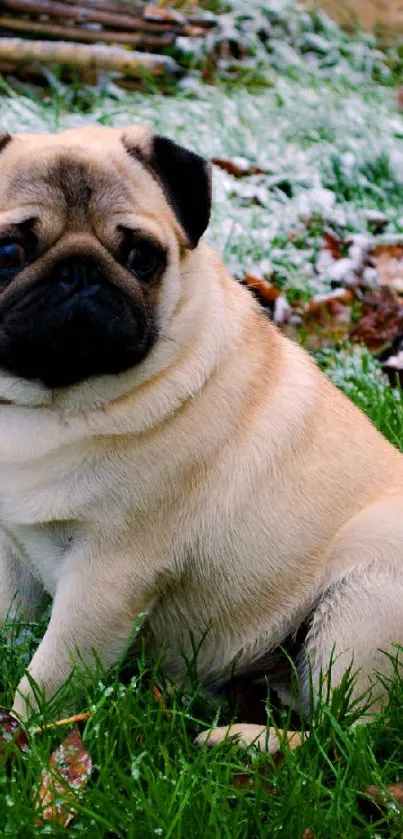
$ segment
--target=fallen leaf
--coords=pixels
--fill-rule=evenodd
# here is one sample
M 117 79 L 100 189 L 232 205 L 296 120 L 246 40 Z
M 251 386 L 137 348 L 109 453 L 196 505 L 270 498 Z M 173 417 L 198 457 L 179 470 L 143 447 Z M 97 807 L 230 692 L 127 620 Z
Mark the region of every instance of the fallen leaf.
M 254 791 L 256 786 L 254 775 L 252 772 L 236 772 L 232 777 L 231 787 L 237 789 L 244 789 Z
M 354 299 L 353 293 L 349 289 L 339 288 L 327 294 L 317 295 L 304 305 L 297 309 L 287 322 L 286 334 L 290 337 L 298 337 L 303 338 L 304 345 L 312 352 L 325 346 L 333 345 L 338 343 L 346 338 L 350 328 L 352 315 L 352 303 Z M 295 320 L 297 314 L 299 314 L 299 322 Z
M 254 292 L 263 305 L 272 304 L 280 295 L 280 291 L 271 283 L 263 278 L 249 272 L 243 279 L 243 283 Z
M 371 264 L 377 272 L 379 283 L 383 285 L 389 285 L 399 293 L 403 293 L 403 244 L 382 244 L 375 247 L 371 253 Z
M 0 760 L 6 754 L 11 757 L 15 757 L 15 750 L 9 749 L 12 743 L 17 749 L 23 752 L 28 752 L 28 741 L 26 733 L 17 720 L 7 709 L 0 709 Z
M 332 257 L 337 260 L 342 258 L 342 241 L 340 237 L 330 228 L 325 228 L 322 239 L 322 246 L 324 250 L 330 251 Z
M 374 785 L 370 785 L 364 789 L 360 795 L 360 806 L 367 814 L 376 818 L 383 816 L 389 812 L 394 813 L 398 810 L 403 809 L 403 782 L 397 782 L 382 789 Z
M 92 760 L 82 741 L 78 728 L 74 727 L 58 748 L 51 755 L 49 768 L 42 771 L 42 781 L 38 796 L 37 809 L 41 810 L 37 823 L 51 822 L 67 828 L 76 814 L 76 801 L 77 793 L 81 792 L 90 777 L 92 769 Z
M 255 771 L 236 772 L 232 775 L 231 787 L 235 789 L 255 792 L 257 785 L 266 795 L 274 795 L 278 792 L 277 788 L 270 783 L 268 779 L 268 765 L 266 762 Z
M 362 318 L 349 330 L 349 337 L 353 342 L 365 344 L 371 350 L 379 350 L 386 345 L 392 343 L 403 331 L 403 303 L 396 292 L 389 285 L 383 285 L 364 295 L 362 302 Z
M 327 318 L 328 315 L 340 318 L 341 313 L 344 312 L 346 306 L 351 306 L 354 298 L 352 293 L 349 289 L 339 288 L 329 293 L 315 296 L 307 303 L 305 310 L 306 317 L 315 317 L 319 319 L 323 317 Z
M 159 689 L 155 686 L 153 686 L 153 693 L 155 698 L 160 705 L 161 708 L 163 713 L 164 717 L 169 720 L 170 718 L 170 713 L 168 709 L 164 699 Z
M 267 172 L 259 166 L 242 157 L 236 157 L 231 159 L 215 157 L 211 159 L 213 164 L 237 178 L 241 178 L 258 174 L 264 174 Z
M 302 836 L 302 839 L 315 839 L 315 836 L 313 832 L 310 828 L 306 828 Z

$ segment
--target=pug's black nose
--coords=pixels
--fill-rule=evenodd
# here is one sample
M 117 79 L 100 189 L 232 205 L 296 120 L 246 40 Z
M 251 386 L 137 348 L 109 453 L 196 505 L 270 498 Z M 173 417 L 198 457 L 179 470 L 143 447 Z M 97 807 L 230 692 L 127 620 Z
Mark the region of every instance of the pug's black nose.
M 56 267 L 55 272 L 57 275 L 60 288 L 68 293 L 93 290 L 98 289 L 100 284 L 100 275 L 96 266 L 92 261 L 82 258 L 72 257 L 62 262 Z

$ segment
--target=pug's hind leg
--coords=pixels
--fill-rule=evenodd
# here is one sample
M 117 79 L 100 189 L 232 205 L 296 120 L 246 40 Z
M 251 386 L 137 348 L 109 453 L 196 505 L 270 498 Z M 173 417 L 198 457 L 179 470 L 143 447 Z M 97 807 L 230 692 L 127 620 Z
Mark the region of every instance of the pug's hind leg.
M 321 680 L 330 671 L 332 687 L 338 685 L 349 666 L 355 674 L 354 696 L 358 698 L 366 693 L 373 714 L 387 703 L 387 693 L 377 674 L 387 678 L 392 675 L 394 666 L 390 658 L 397 655 L 396 644 L 403 644 L 403 497 L 390 496 L 361 512 L 343 528 L 333 546 L 330 562 L 335 569 L 347 569 L 324 593 L 313 614 L 305 642 L 305 653 L 301 658 L 299 669 L 301 679 L 302 701 L 305 712 L 309 711 L 311 687 L 317 696 Z M 403 665 L 401 654 L 397 657 Z
M 403 642 L 403 581 L 381 579 L 378 573 L 366 575 L 362 578 L 345 579 L 331 588 L 324 596 L 315 611 L 306 640 L 306 656 L 301 668 L 301 687 L 303 708 L 308 714 L 312 683 L 314 698 L 319 694 L 321 681 L 330 673 L 332 689 L 338 685 L 349 667 L 354 677 L 354 698 L 362 697 L 364 706 L 369 701 L 371 714 L 379 710 L 387 703 L 387 693 L 377 675 L 391 677 L 394 668 L 389 656 L 396 656 L 396 648 L 391 645 Z

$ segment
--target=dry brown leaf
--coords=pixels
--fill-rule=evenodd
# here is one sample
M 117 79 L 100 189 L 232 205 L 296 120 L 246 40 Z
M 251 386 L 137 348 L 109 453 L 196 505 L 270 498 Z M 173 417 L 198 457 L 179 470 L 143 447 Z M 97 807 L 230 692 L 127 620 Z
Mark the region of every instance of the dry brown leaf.
M 307 318 L 312 317 L 316 318 L 323 324 L 328 322 L 328 316 L 334 317 L 344 322 L 344 316 L 346 307 L 348 307 L 348 313 L 354 298 L 352 293 L 349 289 L 341 288 L 327 294 L 317 295 L 310 300 L 307 305 L 304 313 Z
M 380 284 L 392 286 L 398 293 L 403 293 L 403 244 L 385 244 L 376 245 L 371 254 L 371 262 L 378 275 Z
M 273 303 L 280 295 L 280 291 L 270 282 L 252 273 L 248 273 L 244 278 L 243 283 L 249 288 L 253 290 L 264 305 Z
M 353 342 L 365 344 L 370 350 L 379 350 L 386 345 L 392 343 L 403 331 L 403 302 L 391 287 L 384 285 L 365 295 L 362 302 L 363 314 L 358 323 L 349 330 L 349 337 Z
M 301 336 L 305 346 L 312 351 L 325 346 L 331 346 L 345 339 L 350 328 L 352 313 L 352 304 L 354 297 L 350 290 L 341 288 L 327 294 L 318 295 L 299 309 L 300 322 L 295 329 L 291 323 L 286 325 L 285 333 L 291 337 Z
M 302 836 L 302 839 L 315 839 L 315 836 L 313 832 L 310 828 L 306 828 Z
M 395 812 L 396 808 L 403 809 L 403 782 L 396 782 L 395 784 L 386 786 L 384 790 L 372 784 L 363 790 L 363 794 L 360 798 L 360 807 L 369 815 L 378 818 L 384 815 L 389 811 Z
M 155 698 L 159 704 L 162 710 L 164 717 L 169 720 L 170 718 L 170 713 L 168 709 L 164 699 L 159 689 L 155 686 L 153 686 L 153 693 Z
M 17 720 L 7 709 L 0 709 L 0 760 L 9 749 L 10 744 L 14 744 L 16 748 L 23 752 L 28 752 L 28 741 L 26 733 Z M 15 751 L 9 750 L 10 757 L 15 757 Z
M 332 257 L 337 260 L 342 258 L 342 241 L 338 235 L 330 228 L 326 228 L 323 234 L 322 243 L 324 249 L 330 251 Z
M 239 157 L 231 159 L 216 157 L 212 158 L 212 163 L 237 178 L 241 178 L 258 174 L 265 174 L 265 170 L 257 165 L 253 164 L 245 158 Z
M 76 813 L 75 803 L 77 794 L 87 783 L 92 771 L 92 760 L 82 741 L 78 728 L 76 726 L 53 753 L 50 759 L 49 769 L 43 770 L 41 786 L 39 792 L 37 807 L 41 811 L 38 823 L 51 822 L 66 827 L 70 824 Z
M 231 787 L 238 790 L 242 790 L 254 792 L 256 789 L 257 783 L 256 772 L 248 771 L 246 772 L 235 772 L 232 777 Z M 259 777 L 258 784 L 261 790 L 268 795 L 275 795 L 277 792 L 277 788 L 270 783 L 267 777 L 267 764 L 262 765 L 264 766 L 258 768 L 257 772 Z

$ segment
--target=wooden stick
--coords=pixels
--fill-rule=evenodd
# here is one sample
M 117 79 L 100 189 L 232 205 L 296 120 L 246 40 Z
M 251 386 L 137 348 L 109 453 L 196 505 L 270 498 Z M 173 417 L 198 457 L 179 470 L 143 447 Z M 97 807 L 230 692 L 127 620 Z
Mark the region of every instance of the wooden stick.
M 85 5 L 91 8 L 114 13 L 118 10 L 130 16 L 137 17 L 142 14 L 144 6 L 142 3 L 120 0 L 117 2 L 113 0 L 85 0 Z M 81 6 L 83 1 L 84 0 L 63 0 L 63 3 L 74 6 Z
M 48 65 L 70 65 L 86 70 L 113 70 L 134 77 L 142 77 L 146 73 L 157 76 L 166 74 L 175 77 L 179 77 L 183 71 L 171 57 L 125 50 L 121 48 L 97 44 L 93 45 L 60 42 L 28 40 L 17 38 L 0 39 L 0 62 L 12 62 L 17 65 L 36 62 Z
M 172 45 L 175 39 L 175 33 L 169 32 L 153 35 L 136 32 L 125 33 L 102 30 L 94 31 L 83 27 L 65 26 L 54 24 L 33 22 L 26 19 L 14 17 L 7 15 L 0 15 L 0 27 L 6 29 L 17 32 L 25 32 L 44 37 L 93 43 L 101 42 L 125 44 L 143 49 L 155 50 L 162 50 Z
M 86 6 L 90 8 L 113 13 L 123 13 L 130 17 L 137 18 L 141 16 L 146 20 L 152 19 L 146 12 L 147 7 L 142 4 L 125 0 L 98 0 L 63 0 L 63 3 L 72 6 L 82 6 L 84 1 Z M 208 13 L 207 15 L 199 14 L 184 15 L 168 6 L 163 8 L 179 21 L 185 22 L 185 20 L 190 24 L 205 29 L 209 29 L 214 28 L 217 24 L 218 20 L 213 13 Z M 149 5 L 157 5 L 158 0 Z
M 115 14 L 81 6 L 70 5 L 54 0 L 1 0 L 2 9 L 36 15 L 46 15 L 52 18 L 73 20 L 78 23 L 98 23 L 119 29 L 128 30 L 138 29 L 140 31 L 166 32 L 170 27 L 179 32 L 183 25 L 177 21 L 152 22 L 146 21 L 142 18 L 136 18 L 123 14 L 115 13 Z
M 52 729 L 56 727 L 63 726 L 88 720 L 91 716 L 90 712 L 82 712 L 67 718 L 59 720 L 34 728 L 34 734 L 40 734 L 47 730 Z
M 207 17 L 200 15 L 191 15 L 187 17 L 188 23 L 206 30 L 210 30 L 216 27 L 218 23 L 218 18 L 212 15 Z

